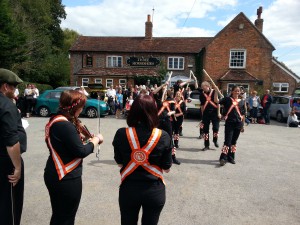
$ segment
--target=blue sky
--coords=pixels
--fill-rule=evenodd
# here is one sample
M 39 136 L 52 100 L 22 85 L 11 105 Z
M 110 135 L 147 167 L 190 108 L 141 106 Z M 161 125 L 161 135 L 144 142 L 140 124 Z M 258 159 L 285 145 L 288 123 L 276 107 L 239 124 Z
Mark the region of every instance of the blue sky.
M 100 0 L 62 0 L 62 4 L 66 6 L 67 18 L 62 23 L 62 27 L 72 29 L 83 35 L 90 36 L 144 36 L 147 14 L 153 15 L 153 37 L 212 37 L 231 21 L 238 13 L 242 12 L 253 22 L 257 18 L 256 11 L 259 6 L 263 7 L 262 17 L 264 21 L 263 33 L 270 41 L 276 49 L 273 53 L 273 57 L 278 57 L 278 60 L 286 64 L 295 73 L 300 77 L 300 0 L 191 0 Z

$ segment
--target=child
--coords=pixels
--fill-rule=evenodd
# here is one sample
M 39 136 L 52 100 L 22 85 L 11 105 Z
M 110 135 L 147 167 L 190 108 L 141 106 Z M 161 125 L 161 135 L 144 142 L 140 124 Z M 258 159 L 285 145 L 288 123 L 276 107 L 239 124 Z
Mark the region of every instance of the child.
M 292 110 L 290 113 L 290 114 L 287 121 L 287 126 L 290 127 L 298 127 L 299 123 L 297 116 L 295 113 L 295 110 Z

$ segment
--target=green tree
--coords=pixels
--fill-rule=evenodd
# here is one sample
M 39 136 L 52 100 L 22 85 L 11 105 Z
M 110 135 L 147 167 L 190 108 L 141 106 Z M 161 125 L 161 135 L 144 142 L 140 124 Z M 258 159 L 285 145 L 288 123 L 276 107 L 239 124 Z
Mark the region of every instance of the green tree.
M 24 55 L 24 51 L 23 46 L 25 42 L 25 36 L 18 25 L 13 19 L 11 15 L 12 15 L 9 5 L 9 0 L 1 0 L 0 3 L 0 50 L 1 48 L 0 55 L 0 67 L 8 68 L 9 69 L 13 69 L 15 63 L 19 63 L 24 62 L 26 58 Z

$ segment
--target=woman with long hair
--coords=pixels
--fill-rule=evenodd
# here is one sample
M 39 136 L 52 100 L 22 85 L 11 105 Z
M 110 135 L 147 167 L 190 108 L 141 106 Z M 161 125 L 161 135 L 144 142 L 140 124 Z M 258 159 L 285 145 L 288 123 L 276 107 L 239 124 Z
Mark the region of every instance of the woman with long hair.
M 52 211 L 52 215 L 50 225 L 74 225 L 76 213 L 79 206 L 82 190 L 82 159 L 92 153 L 95 147 L 103 142 L 103 138 L 101 134 L 91 135 L 87 129 L 83 126 L 78 118 L 86 102 L 86 96 L 78 91 L 72 90 L 62 92 L 60 99 L 60 106 L 58 114 L 50 118 L 50 119 L 45 128 L 45 140 L 50 153 L 49 157 L 47 161 L 44 173 L 44 180 L 50 196 Z
M 228 162 L 235 164 L 235 153 L 237 149 L 237 141 L 241 132 L 244 132 L 244 128 L 245 114 L 246 111 L 245 106 L 245 100 L 240 98 L 239 99 L 240 93 L 240 86 L 233 86 L 231 91 L 231 95 L 229 97 L 225 97 L 219 100 L 217 91 L 214 95 L 214 102 L 218 103 L 224 106 L 223 114 L 225 121 L 225 137 L 224 144 L 222 148 L 220 157 L 219 161 L 221 166 L 224 166 Z
M 165 187 L 163 179 L 163 172 L 169 172 L 172 162 L 171 154 L 172 150 L 171 145 L 171 139 L 168 133 L 157 128 L 159 123 L 158 112 L 155 101 L 151 96 L 142 94 L 135 98 L 128 115 L 127 120 L 128 128 L 122 128 L 118 129 L 113 140 L 114 152 L 114 157 L 116 162 L 121 169 L 121 183 L 119 191 L 119 203 L 121 215 L 121 225 L 137 224 L 138 220 L 138 215 L 141 207 L 143 208 L 142 225 L 149 224 L 154 225 L 158 223 L 159 217 L 166 200 Z

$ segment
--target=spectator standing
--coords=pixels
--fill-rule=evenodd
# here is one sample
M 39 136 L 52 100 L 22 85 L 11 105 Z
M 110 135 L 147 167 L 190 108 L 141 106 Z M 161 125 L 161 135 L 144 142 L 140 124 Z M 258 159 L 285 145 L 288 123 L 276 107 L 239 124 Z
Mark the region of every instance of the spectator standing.
M 261 102 L 259 96 L 257 96 L 257 91 L 252 91 L 252 95 L 249 98 L 249 104 L 251 120 L 252 123 L 257 123 L 258 111 L 260 103 Z
M 16 106 L 11 99 L 15 97 L 14 93 L 17 85 L 23 82 L 15 73 L 5 69 L 0 69 L 0 224 L 11 225 L 20 225 L 21 217 L 23 207 L 24 185 L 24 167 L 21 153 L 25 152 L 27 147 L 27 140 L 26 133 L 22 125 L 20 114 Z
M 119 89 L 118 93 L 116 95 L 116 118 L 119 118 L 121 113 L 123 112 L 123 98 L 122 89 Z
M 27 84 L 27 86 L 24 91 L 25 102 L 26 106 L 26 117 L 29 118 L 31 114 L 32 110 L 33 103 L 34 101 L 33 97 L 34 93 L 32 87 L 32 85 L 31 84 Z
M 37 87 L 33 84 L 32 83 L 33 98 L 32 104 L 32 108 L 34 109 L 37 102 L 37 99 L 39 95 L 39 91 Z
M 106 95 L 107 93 L 108 100 L 108 104 L 110 108 L 110 114 L 114 115 L 115 113 L 115 105 L 116 95 L 116 91 L 113 87 L 113 85 L 111 85 L 109 89 L 108 88 Z
M 265 122 L 266 125 L 269 125 L 270 123 L 270 107 L 272 103 L 273 98 L 272 97 L 270 94 L 270 90 L 266 90 L 265 93 L 262 98 L 261 102 L 263 109 L 263 115 Z

